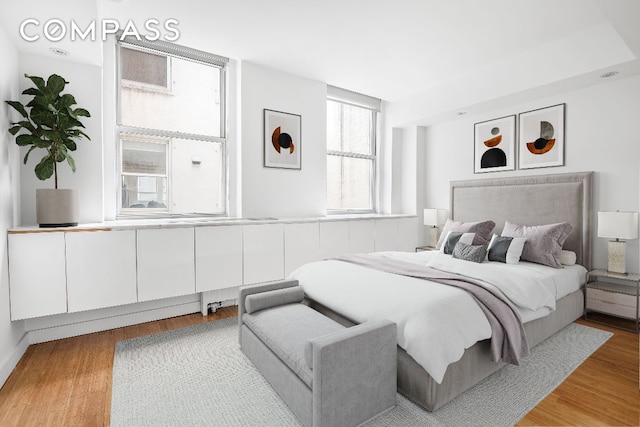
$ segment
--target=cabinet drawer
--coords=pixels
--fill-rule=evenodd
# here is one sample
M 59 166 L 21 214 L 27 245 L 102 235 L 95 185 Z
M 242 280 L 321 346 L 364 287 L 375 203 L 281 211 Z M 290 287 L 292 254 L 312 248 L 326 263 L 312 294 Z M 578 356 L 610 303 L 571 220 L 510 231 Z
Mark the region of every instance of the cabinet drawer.
M 587 289 L 587 300 L 586 305 L 587 309 L 595 310 L 601 312 L 612 314 L 623 317 L 632 319 L 636 319 L 636 296 L 625 294 L 606 291 L 598 289 Z

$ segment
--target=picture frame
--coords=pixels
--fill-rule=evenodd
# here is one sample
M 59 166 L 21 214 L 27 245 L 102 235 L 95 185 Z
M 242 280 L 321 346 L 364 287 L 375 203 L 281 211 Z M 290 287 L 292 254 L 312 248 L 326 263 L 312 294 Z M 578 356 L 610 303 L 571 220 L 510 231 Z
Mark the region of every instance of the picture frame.
M 511 115 L 477 123 L 474 124 L 474 173 L 480 173 L 515 170 L 515 157 L 516 115 Z
M 301 115 L 267 109 L 264 109 L 264 167 L 273 168 L 279 168 L 301 170 Z
M 519 113 L 519 138 L 518 147 L 519 169 L 525 169 L 560 166 L 564 166 L 565 138 L 565 103 Z

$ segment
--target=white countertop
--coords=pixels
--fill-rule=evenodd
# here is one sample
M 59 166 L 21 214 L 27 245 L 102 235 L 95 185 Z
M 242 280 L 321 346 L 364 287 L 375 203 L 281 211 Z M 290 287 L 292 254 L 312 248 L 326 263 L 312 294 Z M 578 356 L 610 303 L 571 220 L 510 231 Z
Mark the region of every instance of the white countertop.
M 272 218 L 268 217 L 254 218 L 208 217 L 183 217 L 161 218 L 141 218 L 123 219 L 98 223 L 87 223 L 72 227 L 41 228 L 36 225 L 15 227 L 8 230 L 9 233 L 17 234 L 21 233 L 54 232 L 97 231 L 161 228 L 174 228 L 208 226 L 239 225 L 250 225 L 263 224 L 325 222 L 376 219 L 413 218 L 417 216 L 409 214 L 346 214 L 344 215 L 333 215 L 321 217 L 291 218 Z

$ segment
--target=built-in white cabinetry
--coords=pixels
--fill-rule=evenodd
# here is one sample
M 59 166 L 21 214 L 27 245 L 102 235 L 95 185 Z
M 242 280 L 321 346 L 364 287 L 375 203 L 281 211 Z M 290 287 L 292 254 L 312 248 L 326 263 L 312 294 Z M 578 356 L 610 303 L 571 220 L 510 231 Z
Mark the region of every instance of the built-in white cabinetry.
M 195 283 L 194 252 L 194 227 L 187 228 L 166 228 L 137 230 L 137 237 L 138 301 L 146 301 L 196 293 Z
M 319 260 L 319 222 L 311 222 L 309 223 L 293 223 L 284 225 L 284 246 L 285 254 L 284 258 L 285 268 L 285 276 L 287 276 L 298 267 L 307 263 Z
M 55 233 L 66 238 L 66 261 L 68 312 L 75 312 L 127 304 L 137 302 L 136 271 L 136 230 L 124 230 L 120 231 L 107 231 Z
M 327 222 L 322 222 L 319 224 L 320 238 L 319 236 L 320 248 L 319 252 L 321 260 L 334 257 L 345 254 L 349 252 L 349 223 L 346 221 L 331 221 Z
M 234 298 L 238 286 L 281 280 L 297 268 L 307 263 L 351 253 L 397 250 L 413 251 L 419 242 L 417 218 L 353 218 L 253 224 L 226 224 L 187 226 L 172 226 L 111 229 L 106 227 L 66 230 L 10 230 L 8 235 L 11 320 L 17 320 L 57 314 L 78 312 L 193 294 L 202 293 L 201 308 L 206 313 L 206 299 L 216 302 Z
M 399 218 L 395 220 L 398 222 L 398 251 L 414 252 L 416 247 L 419 246 L 420 238 L 420 234 L 425 235 L 426 233 L 425 228 L 421 223 L 418 227 L 418 221 L 416 217 L 410 218 Z
M 349 253 L 370 253 L 375 251 L 375 220 L 353 220 L 348 222 L 349 226 Z
M 399 228 L 398 219 L 391 218 L 393 219 L 375 219 L 375 252 L 386 251 L 397 251 L 399 239 L 398 238 Z
M 271 281 L 280 280 L 284 278 L 284 224 L 278 223 L 276 224 L 270 224 L 248 225 L 243 226 L 243 243 L 244 261 L 243 270 L 244 284 L 252 284 Z
M 16 320 L 62 313 L 67 312 L 67 302 L 65 264 L 65 237 L 63 233 L 49 232 L 41 233 L 17 233 L 8 235 L 10 291 L 11 305 L 11 319 Z
M 195 256 L 196 292 L 205 292 L 237 286 L 243 283 L 243 236 L 242 227 L 236 226 L 209 226 L 205 227 L 196 227 L 195 232 Z

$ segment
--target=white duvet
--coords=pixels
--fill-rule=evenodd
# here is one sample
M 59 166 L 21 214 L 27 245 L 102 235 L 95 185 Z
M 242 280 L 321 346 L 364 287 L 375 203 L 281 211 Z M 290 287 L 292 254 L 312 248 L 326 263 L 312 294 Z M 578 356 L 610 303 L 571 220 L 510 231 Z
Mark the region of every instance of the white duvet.
M 471 296 L 463 290 L 425 280 L 396 275 L 340 261 L 329 260 L 306 264 L 292 273 L 289 277 L 298 279 L 307 296 L 357 323 L 380 319 L 389 319 L 398 325 L 398 345 L 416 360 L 432 377 L 436 382 L 441 383 L 448 365 L 460 359 L 465 350 L 477 342 L 491 337 L 491 330 L 485 315 Z M 483 281 L 487 286 L 499 290 L 518 311 L 525 322 L 543 316 L 555 309 L 556 300 L 578 289 L 585 282 L 586 270 L 580 266 L 558 269 L 522 262 L 512 265 L 490 262 L 479 264 L 456 259 L 436 252 L 384 252 L 373 255 L 390 257 L 468 276 Z

